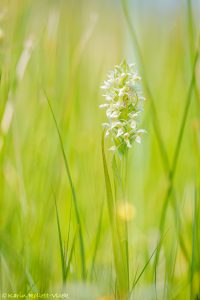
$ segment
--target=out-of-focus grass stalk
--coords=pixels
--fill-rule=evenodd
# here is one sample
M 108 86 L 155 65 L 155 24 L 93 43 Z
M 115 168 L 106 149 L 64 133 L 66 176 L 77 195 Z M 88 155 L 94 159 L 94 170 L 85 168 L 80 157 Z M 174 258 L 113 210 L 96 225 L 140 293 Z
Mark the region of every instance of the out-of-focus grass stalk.
M 199 207 L 198 196 L 198 189 L 196 186 L 195 190 L 193 211 L 192 234 L 192 251 L 190 265 L 189 273 L 190 289 L 190 299 L 194 299 L 195 297 L 199 297 L 194 293 L 200 293 L 200 279 L 199 282 L 199 291 L 195 290 L 194 281 L 193 283 L 195 276 L 195 271 L 197 268 L 197 273 L 199 277 L 200 275 L 200 254 L 198 250 L 200 241 L 199 229 L 200 205 Z M 187 0 L 188 32 L 189 43 L 190 49 L 190 55 L 191 65 L 193 60 L 195 49 L 195 22 L 193 14 L 192 0 Z M 195 93 L 195 97 L 197 101 L 197 107 L 200 112 L 200 96 L 198 88 L 197 80 L 195 80 L 195 85 L 194 89 Z M 200 46 L 200 34 L 198 31 L 199 38 L 198 42 Z M 198 252 L 197 256 L 196 254 L 197 250 Z
M 67 260 L 67 265 L 65 274 L 66 280 L 67 280 L 70 269 L 72 258 L 75 250 L 75 246 L 77 233 L 78 230 L 76 228 L 72 242 L 71 250 L 67 252 L 69 252 L 69 254 Z
M 60 253 L 62 269 L 62 274 L 63 284 L 65 284 L 66 280 L 66 265 L 65 260 L 64 249 L 62 239 L 60 224 L 59 216 L 58 211 L 56 199 L 54 192 L 53 193 L 55 204 L 56 214 L 56 218 L 58 230 L 59 243 L 60 249 Z
M 189 109 L 192 98 L 193 91 L 194 89 L 196 99 L 198 100 L 199 96 L 196 78 L 195 72 L 199 56 L 199 42 L 197 46 L 197 50 L 195 50 L 194 35 L 194 23 L 192 11 L 192 7 L 191 0 L 188 0 L 188 28 L 190 44 L 190 52 L 192 75 L 191 83 L 189 87 L 188 95 L 186 101 L 181 125 L 174 154 L 171 170 L 169 174 L 169 185 L 164 202 L 161 215 L 160 224 L 160 231 L 162 232 L 164 228 L 167 210 L 169 203 L 169 201 L 173 191 L 173 181 L 176 171 L 177 164 L 180 150 L 183 137 Z M 187 260 L 189 259 L 187 251 L 181 234 L 179 234 L 179 242 L 182 250 Z M 157 265 L 159 257 L 160 249 L 159 249 L 156 256 L 155 265 Z M 175 215 L 179 219 L 179 210 L 175 207 Z M 200 41 L 200 35 L 198 41 Z M 174 203 L 175 206 L 177 205 Z
M 145 66 L 143 58 L 141 49 L 132 24 L 129 13 L 128 14 L 128 9 L 127 5 L 126 0 L 121 0 L 121 2 L 126 21 L 133 41 L 133 45 L 136 50 L 139 60 L 141 68 L 141 72 L 143 77 L 143 81 L 149 98 L 151 100 L 153 119 L 154 128 L 157 138 L 162 158 L 163 164 L 165 167 L 166 172 L 169 180 L 171 183 L 171 176 L 172 170 L 170 169 L 169 160 L 166 149 L 163 142 L 162 141 L 157 114 L 155 106 L 155 101 L 149 86 L 148 79 L 147 81 Z M 173 187 L 172 185 L 171 190 Z
M 187 7 L 188 23 L 188 32 L 189 40 L 190 50 L 190 54 L 191 64 L 194 58 L 195 43 L 194 42 L 194 24 L 192 8 L 192 2 L 191 0 L 187 0 Z
M 108 170 L 107 164 L 104 147 L 104 133 L 103 131 L 102 140 L 102 151 L 103 163 L 105 179 L 107 199 L 107 203 L 108 207 L 112 238 L 112 243 L 114 260 L 116 275 L 116 299 L 123 300 L 128 298 L 129 292 L 129 284 L 128 257 L 127 248 L 128 238 L 127 233 L 124 229 L 124 224 L 122 224 L 117 220 L 116 209 L 116 199 L 114 199 L 112 189 L 110 178 Z
M 161 234 L 163 232 L 165 224 L 166 216 L 170 198 L 172 194 L 173 188 L 173 183 L 176 172 L 178 159 L 179 157 L 182 141 L 189 110 L 191 102 L 193 90 L 195 83 L 195 74 L 196 66 L 198 59 L 199 55 L 199 51 L 197 49 L 196 53 L 195 58 L 193 65 L 193 68 L 191 81 L 189 87 L 189 88 L 186 99 L 184 111 L 178 136 L 176 145 L 173 159 L 172 166 L 169 179 L 170 179 L 169 185 L 167 191 L 164 201 L 162 209 L 159 228 Z M 160 251 L 160 247 L 159 247 L 156 255 L 154 263 L 155 271 L 155 283 L 156 281 L 156 267 L 159 259 Z
M 115 186 L 115 200 L 116 206 L 118 201 L 122 201 L 124 205 L 124 209 L 126 206 L 126 197 L 127 175 L 127 169 L 128 155 L 128 151 L 125 151 L 125 152 L 117 161 L 114 157 L 116 164 L 116 168 L 113 169 L 113 175 Z M 120 242 L 121 244 L 122 242 L 121 249 L 124 259 L 124 263 L 126 275 L 127 285 L 127 289 L 129 292 L 129 248 L 128 233 L 128 229 L 127 210 L 125 209 L 125 217 L 122 221 L 120 218 L 117 218 L 117 224 Z M 117 163 L 118 160 L 118 165 Z
M 200 208 L 197 189 L 195 186 L 194 197 L 193 211 L 192 230 L 192 248 L 191 259 L 189 271 L 190 292 L 190 299 L 197 299 L 198 295 L 200 291 L 200 261 L 199 244 L 200 240 L 199 231 L 199 226 Z M 197 275 L 199 279 L 195 279 L 195 274 Z M 196 280 L 197 282 L 194 281 Z
M 103 213 L 103 201 L 102 203 L 98 224 L 96 235 L 95 242 L 94 251 L 92 257 L 91 267 L 90 272 L 90 280 L 92 280 L 93 276 L 94 269 L 96 256 L 97 254 L 98 247 L 100 239 L 102 223 Z
M 185 244 L 184 238 L 181 229 L 181 221 L 180 208 L 178 204 L 177 198 L 174 190 L 172 193 L 173 199 L 174 199 L 172 203 L 173 205 L 174 219 L 176 224 L 176 228 L 179 241 L 179 246 L 180 244 L 181 249 L 186 260 L 189 262 L 189 254 Z
M 84 280 L 86 279 L 86 275 L 85 256 L 85 251 L 83 238 L 81 222 L 79 213 L 77 199 L 74 186 L 72 179 L 71 174 L 68 163 L 64 148 L 64 147 L 61 135 L 56 118 L 52 107 L 46 92 L 47 91 L 43 90 L 49 106 L 54 122 L 59 139 L 60 144 L 63 157 L 65 165 L 65 167 L 69 181 L 72 194 L 73 204 L 74 202 L 75 213 L 78 229 L 79 235 L 80 251 L 81 261 L 82 275 L 82 279 Z
M 144 272 L 148 266 L 150 262 L 157 250 L 162 241 L 161 239 L 159 243 L 157 246 L 154 250 L 144 266 L 138 276 L 137 277 L 137 273 L 133 281 L 132 287 L 131 289 L 131 293 L 129 294 L 132 294 L 135 286 L 136 286 L 142 276 Z
M 189 110 L 191 102 L 192 94 L 196 79 L 195 73 L 199 55 L 199 50 L 197 50 L 196 53 L 194 61 L 193 66 L 192 76 L 187 95 L 183 115 L 179 132 L 175 149 L 170 176 L 170 184 L 167 193 L 166 198 L 164 202 L 163 211 L 161 218 L 160 229 L 163 229 L 165 221 L 166 208 L 168 204 L 168 202 L 172 192 L 173 184 L 174 177 L 176 172 L 179 155 L 182 141 Z
M 127 5 L 126 0 L 121 0 L 121 2 L 124 14 L 127 24 L 128 28 L 132 38 L 134 48 L 135 48 L 139 59 L 141 70 L 141 71 L 143 78 L 144 86 L 151 102 L 151 106 L 153 118 L 153 123 L 154 129 L 158 143 L 162 159 L 163 165 L 169 181 L 171 185 L 172 184 L 171 179 L 171 169 L 170 167 L 168 155 L 162 138 L 159 126 L 159 123 L 155 106 L 155 101 L 153 95 L 149 86 L 148 80 L 146 74 L 145 65 L 142 54 L 141 48 L 138 41 L 137 37 L 132 24 Z M 181 246 L 184 250 L 185 248 L 184 243 L 180 235 L 179 237 Z M 173 184 L 171 187 L 172 191 L 173 189 Z M 184 251 L 183 249 L 184 253 L 186 253 L 185 249 Z
M 187 17 L 188 25 L 188 33 L 189 43 L 190 57 L 191 67 L 192 69 L 192 65 L 194 58 L 196 45 L 195 47 L 195 24 L 193 14 L 192 6 L 192 2 L 191 0 L 187 0 L 187 13 L 188 19 Z M 198 89 L 197 83 L 195 80 L 195 96 L 197 101 L 198 107 L 199 111 L 200 109 L 200 97 Z M 199 32 L 198 34 L 200 34 Z
M 61 264 L 62 268 L 62 273 L 63 285 L 65 284 L 69 273 L 70 268 L 73 255 L 75 247 L 76 235 L 77 231 L 75 231 L 74 237 L 72 243 L 71 250 L 69 251 L 69 248 L 67 244 L 67 259 L 66 260 L 65 254 L 63 242 L 61 231 L 59 216 L 57 204 L 56 197 L 53 191 L 54 200 L 55 202 L 56 214 L 56 218 L 58 230 L 59 243 L 60 249 Z M 69 252 L 69 255 L 68 253 Z
M 195 25 L 192 8 L 192 2 L 191 0 L 187 0 L 187 6 L 188 24 L 188 32 L 190 55 L 191 67 L 192 69 L 192 64 L 194 59 L 195 51 Z M 195 96 L 198 103 L 198 109 L 200 109 L 200 97 L 198 89 L 197 83 L 195 80 Z
M 169 161 L 167 153 L 161 133 L 160 129 L 159 122 L 155 105 L 155 100 L 149 85 L 146 73 L 145 64 L 143 58 L 142 52 L 135 32 L 132 24 L 127 5 L 126 0 L 121 0 L 121 4 L 123 9 L 123 11 L 132 40 L 134 48 L 136 51 L 139 61 L 141 74 L 143 79 L 144 87 L 148 96 L 148 98 L 151 102 L 151 109 L 153 117 L 153 125 L 156 136 L 158 143 L 165 171 L 168 172 L 168 171 L 170 167 Z
M 186 102 L 182 121 L 175 150 L 172 166 L 170 169 L 168 156 L 163 142 L 162 141 L 161 134 L 158 126 L 159 124 L 152 94 L 147 80 L 144 62 L 140 46 L 135 33 L 129 14 L 126 2 L 126 0 L 121 0 L 121 2 L 126 21 L 133 41 L 134 46 L 136 49 L 138 57 L 140 62 L 142 75 L 143 76 L 144 84 L 150 100 L 151 100 L 152 113 L 153 115 L 154 128 L 158 142 L 165 169 L 168 175 L 169 183 L 169 187 L 166 194 L 162 211 L 161 217 L 160 228 L 160 232 L 163 232 L 168 204 L 169 204 L 169 200 L 173 190 L 173 180 L 175 173 L 181 145 L 188 113 L 189 108 L 192 96 L 194 86 L 197 91 L 196 85 L 195 74 L 196 65 L 198 58 L 198 50 L 196 51 L 192 71 L 192 78 Z M 189 25 L 191 34 L 194 35 L 192 13 L 190 0 L 188 0 L 188 4 L 190 8 L 189 11 Z M 156 266 L 158 262 L 160 250 L 159 246 L 156 256 L 154 265 L 156 271 Z M 191 39 L 191 58 L 193 57 L 192 53 L 192 47 L 194 47 L 194 36 Z M 180 244 L 183 249 L 185 249 L 182 238 Z M 156 274 L 155 276 L 155 282 L 156 280 Z

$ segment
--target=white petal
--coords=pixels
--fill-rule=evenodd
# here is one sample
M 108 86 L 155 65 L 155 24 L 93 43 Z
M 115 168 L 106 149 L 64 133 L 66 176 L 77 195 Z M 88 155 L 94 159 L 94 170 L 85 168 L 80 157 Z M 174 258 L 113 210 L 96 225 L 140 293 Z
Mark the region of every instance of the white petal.
M 110 130 L 108 129 L 105 134 L 105 137 L 108 137 L 110 133 Z
M 139 96 L 139 98 L 141 101 L 145 101 L 147 99 L 145 97 L 141 96 Z
M 118 101 L 117 103 L 116 101 L 115 107 L 118 108 L 123 107 L 125 105 L 123 103 Z
M 136 129 L 136 121 L 134 120 L 132 120 L 130 126 L 132 129 Z
M 135 140 L 136 142 L 140 144 L 141 142 L 141 137 L 139 136 L 137 136 Z
M 109 128 L 109 124 L 107 123 L 102 123 L 102 126 L 105 128 Z
M 129 137 L 129 133 L 127 131 L 124 135 L 125 139 Z
M 121 122 L 117 121 L 115 123 L 114 121 L 111 125 L 111 129 L 115 128 L 116 126 L 120 126 L 121 124 Z
M 129 139 L 126 139 L 125 141 L 127 145 L 128 148 L 131 148 L 132 147 L 130 143 Z
M 118 117 L 119 117 L 120 113 L 121 112 L 116 111 L 112 111 L 111 113 L 111 111 L 107 111 L 107 116 L 112 119 L 114 119 Z
M 117 136 L 115 137 L 118 137 L 122 135 L 124 131 L 122 131 L 124 130 L 120 128 L 119 130 L 118 128 Z
M 108 101 L 112 101 L 113 99 L 113 97 L 109 95 L 105 95 L 106 100 Z
M 143 129 L 140 129 L 136 132 L 141 133 L 147 133 L 147 131 Z
M 123 88 L 122 87 L 119 91 L 119 95 L 118 93 L 119 97 L 123 97 L 125 93 L 125 89 Z
M 127 115 L 131 118 L 134 118 L 138 116 L 138 113 L 130 113 Z
M 106 103 L 107 104 L 103 104 L 99 105 L 99 108 L 102 108 L 100 109 L 108 107 L 110 105 Z

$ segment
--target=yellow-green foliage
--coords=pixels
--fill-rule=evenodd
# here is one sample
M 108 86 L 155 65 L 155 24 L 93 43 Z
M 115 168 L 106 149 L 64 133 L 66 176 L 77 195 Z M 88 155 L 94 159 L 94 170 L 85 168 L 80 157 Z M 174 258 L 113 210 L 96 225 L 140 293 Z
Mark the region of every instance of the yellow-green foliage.
M 132 290 L 131 299 L 157 299 L 175 299 L 199 299 L 200 257 L 199 251 L 200 239 L 200 188 L 200 103 L 199 62 L 198 58 L 199 44 L 198 40 L 200 7 L 198 1 L 155 1 L 143 0 L 139 1 L 45 0 L 0 0 L 0 200 L 0 293 L 58 293 L 62 291 L 68 293 L 69 299 L 112 299 L 116 293 L 116 278 L 122 278 L 124 274 L 115 268 L 112 240 L 112 229 L 106 197 L 106 189 L 101 145 L 102 127 L 105 117 L 99 106 L 103 101 L 101 87 L 108 71 L 125 58 L 130 62 L 135 62 L 138 73 L 142 76 L 143 93 L 146 99 L 141 125 L 148 132 L 142 136 L 142 143 L 133 145 L 128 154 L 127 199 L 121 199 L 115 211 L 122 223 L 126 220 L 128 227 L 129 285 Z M 114 194 L 112 153 L 106 149 L 105 153 L 112 189 Z

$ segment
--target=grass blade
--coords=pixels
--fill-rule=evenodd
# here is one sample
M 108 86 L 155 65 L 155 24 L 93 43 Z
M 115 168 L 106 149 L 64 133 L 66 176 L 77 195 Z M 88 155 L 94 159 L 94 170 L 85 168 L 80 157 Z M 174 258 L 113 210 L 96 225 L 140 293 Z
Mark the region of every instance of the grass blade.
M 176 145 L 174 155 L 171 172 L 170 173 L 170 178 L 169 176 L 170 181 L 168 189 L 165 198 L 162 210 L 159 229 L 162 234 L 165 225 L 166 215 L 169 202 L 173 189 L 173 182 L 177 167 L 177 164 L 180 152 L 183 136 L 187 119 L 190 105 L 191 103 L 192 94 L 195 82 L 195 72 L 199 54 L 198 50 L 197 49 L 193 66 L 193 71 L 191 80 L 187 96 L 181 124 Z M 156 266 L 158 262 L 160 251 L 160 246 L 157 251 L 154 263 L 155 269 L 155 283 L 156 281 Z
M 149 264 L 151 260 L 158 248 L 158 245 L 154 250 L 144 266 L 138 276 L 133 283 L 132 289 L 132 291 L 140 279 L 146 269 Z
M 168 171 L 170 167 L 169 161 L 166 149 L 163 140 L 160 129 L 157 113 L 155 106 L 155 101 L 148 82 L 146 75 L 145 64 L 143 58 L 142 52 L 135 32 L 132 24 L 128 9 L 126 2 L 126 0 L 121 0 L 121 3 L 126 22 L 133 42 L 134 47 L 136 50 L 139 61 L 140 62 L 141 72 L 143 79 L 145 89 L 148 95 L 148 97 L 151 102 L 151 107 L 153 118 L 153 125 L 156 136 L 158 143 L 165 171 L 168 172 Z
M 194 197 L 194 206 L 193 211 L 192 230 L 192 249 L 190 267 L 190 299 L 192 299 L 196 296 L 194 295 L 196 291 L 195 290 L 193 279 L 194 279 L 196 269 L 198 269 L 198 263 L 199 265 L 197 253 L 196 251 L 199 247 L 199 245 L 197 241 L 198 235 L 197 235 L 199 224 L 198 225 L 199 219 L 199 212 L 197 194 L 197 190 L 195 186 Z
M 97 251 L 100 239 L 101 229 L 102 224 L 103 210 L 103 205 L 104 203 L 102 202 L 100 214 L 99 219 L 97 231 L 95 243 L 94 251 L 92 259 L 91 267 L 90 276 L 91 281 L 92 279 L 92 278 L 95 262 Z
M 175 153 L 172 167 L 170 168 L 168 156 L 163 142 L 161 136 L 157 114 L 155 107 L 155 102 L 150 89 L 146 76 L 145 66 L 143 58 L 141 49 L 135 32 L 133 27 L 126 2 L 126 0 L 121 0 L 122 7 L 129 31 L 133 41 L 134 46 L 135 46 L 140 63 L 141 67 L 142 74 L 144 81 L 145 87 L 150 100 L 151 100 L 151 104 L 153 117 L 153 124 L 156 135 L 158 142 L 162 158 L 163 164 L 167 173 L 168 178 L 170 182 L 170 185 L 166 194 L 163 207 L 162 212 L 161 222 L 165 223 L 165 217 L 163 218 L 164 211 L 167 211 L 168 203 L 173 190 L 173 182 L 172 178 L 174 175 L 174 170 L 176 167 L 183 135 L 185 126 L 185 122 L 187 118 L 187 111 L 189 107 L 190 103 L 191 95 L 193 88 L 194 83 L 196 88 L 195 71 L 195 67 L 198 57 L 198 51 L 195 57 L 195 62 L 193 66 L 192 75 L 193 79 L 189 91 L 188 101 L 186 101 L 186 105 L 183 119 L 181 129 L 179 135 Z M 188 0 L 189 14 L 189 27 L 190 27 L 189 31 L 192 31 L 192 34 L 194 34 L 192 12 L 191 4 L 191 0 Z M 194 46 L 194 37 L 191 42 L 191 47 Z M 191 53 L 192 56 L 192 50 Z M 163 225 L 160 226 L 163 227 Z
M 193 17 L 192 6 L 192 2 L 191 0 L 187 0 L 187 7 L 188 23 L 188 32 L 189 38 L 190 50 L 191 62 L 193 61 L 194 49 L 195 49 L 194 40 L 194 26 Z
M 116 219 L 114 201 L 112 191 L 111 183 L 109 174 L 107 164 L 104 147 L 104 133 L 103 131 L 102 138 L 102 151 L 103 163 L 105 179 L 107 199 L 111 228 L 112 238 L 112 242 L 114 259 L 116 275 L 116 286 L 119 300 L 120 299 L 124 299 L 127 295 L 129 291 L 129 285 L 127 265 L 127 259 L 125 262 L 126 257 L 124 251 L 124 246 L 123 242 L 120 237 L 119 227 Z M 126 246 L 125 249 L 126 251 Z
M 144 272 L 148 266 L 155 253 L 156 253 L 161 245 L 162 242 L 166 234 L 166 232 L 164 236 L 163 234 L 163 236 L 160 240 L 158 244 L 154 250 L 144 266 L 138 276 L 137 275 L 137 274 L 138 268 L 137 269 L 134 279 L 131 290 L 130 295 L 130 297 L 133 292 L 134 288 L 139 281 L 142 276 Z M 137 276 L 137 278 L 135 277 Z
M 112 191 L 110 179 L 108 171 L 106 159 L 105 155 L 104 146 L 104 133 L 103 131 L 102 138 L 102 151 L 103 163 L 105 179 L 106 188 L 107 200 L 109 212 L 109 215 L 111 223 L 113 224 L 113 213 L 114 203 Z
M 59 241 L 60 251 L 61 263 L 62 269 L 62 271 L 63 285 L 66 281 L 66 267 L 65 260 L 64 249 L 62 239 L 60 224 L 58 211 L 56 198 L 54 193 L 53 191 L 54 202 L 55 200 L 56 216 L 58 232 Z
M 82 228 L 80 218 L 75 190 L 71 175 L 67 159 L 65 152 L 63 143 L 61 135 L 56 118 L 52 107 L 46 92 L 43 88 L 44 93 L 50 109 L 54 122 L 59 139 L 60 143 L 60 145 L 64 161 L 65 167 L 69 181 L 71 189 L 74 206 L 76 219 L 78 227 L 79 227 L 79 235 L 80 251 L 81 261 L 82 273 L 82 277 L 84 281 L 86 279 L 86 275 L 85 256 L 84 242 L 83 239 Z
M 176 172 L 178 159 L 179 157 L 182 141 L 186 123 L 191 102 L 192 95 L 193 89 L 195 82 L 195 72 L 196 66 L 198 59 L 199 53 L 197 50 L 193 67 L 193 71 L 192 78 L 190 83 L 189 90 L 187 96 L 184 110 L 181 124 L 178 136 L 177 143 L 175 149 L 173 161 L 170 176 L 170 184 L 167 192 L 162 211 L 160 226 L 160 229 L 162 233 L 162 231 L 165 223 L 165 219 L 167 208 L 172 191 L 173 187 L 173 180 Z
M 75 246 L 76 238 L 77 230 L 76 230 L 72 243 L 71 250 L 70 252 L 68 261 L 66 270 L 65 275 L 66 281 L 67 279 L 67 278 L 70 268 L 71 263 L 74 250 Z

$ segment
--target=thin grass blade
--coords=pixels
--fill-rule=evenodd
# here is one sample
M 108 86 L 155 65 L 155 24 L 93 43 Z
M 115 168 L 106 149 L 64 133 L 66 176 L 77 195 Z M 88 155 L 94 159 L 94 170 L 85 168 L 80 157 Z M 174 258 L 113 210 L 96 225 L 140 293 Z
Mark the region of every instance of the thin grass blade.
M 63 284 L 65 283 L 66 279 L 66 267 L 65 260 L 64 249 L 62 239 L 60 224 L 59 216 L 58 211 L 56 198 L 54 192 L 53 193 L 55 204 L 56 213 L 56 217 L 58 232 L 59 242 L 60 250 L 61 264 L 62 268 L 62 272 Z
M 65 153 L 63 141 L 61 135 L 56 118 L 52 107 L 46 92 L 43 88 L 44 93 L 50 109 L 54 122 L 59 139 L 62 153 L 65 165 L 65 167 L 69 181 L 71 189 L 74 206 L 76 219 L 78 227 L 79 227 L 79 235 L 80 251 L 81 261 L 82 273 L 82 277 L 84 281 L 86 279 L 86 275 L 85 256 L 85 251 L 83 238 L 82 229 L 79 212 L 78 207 L 76 194 L 69 167 L 66 155 Z

